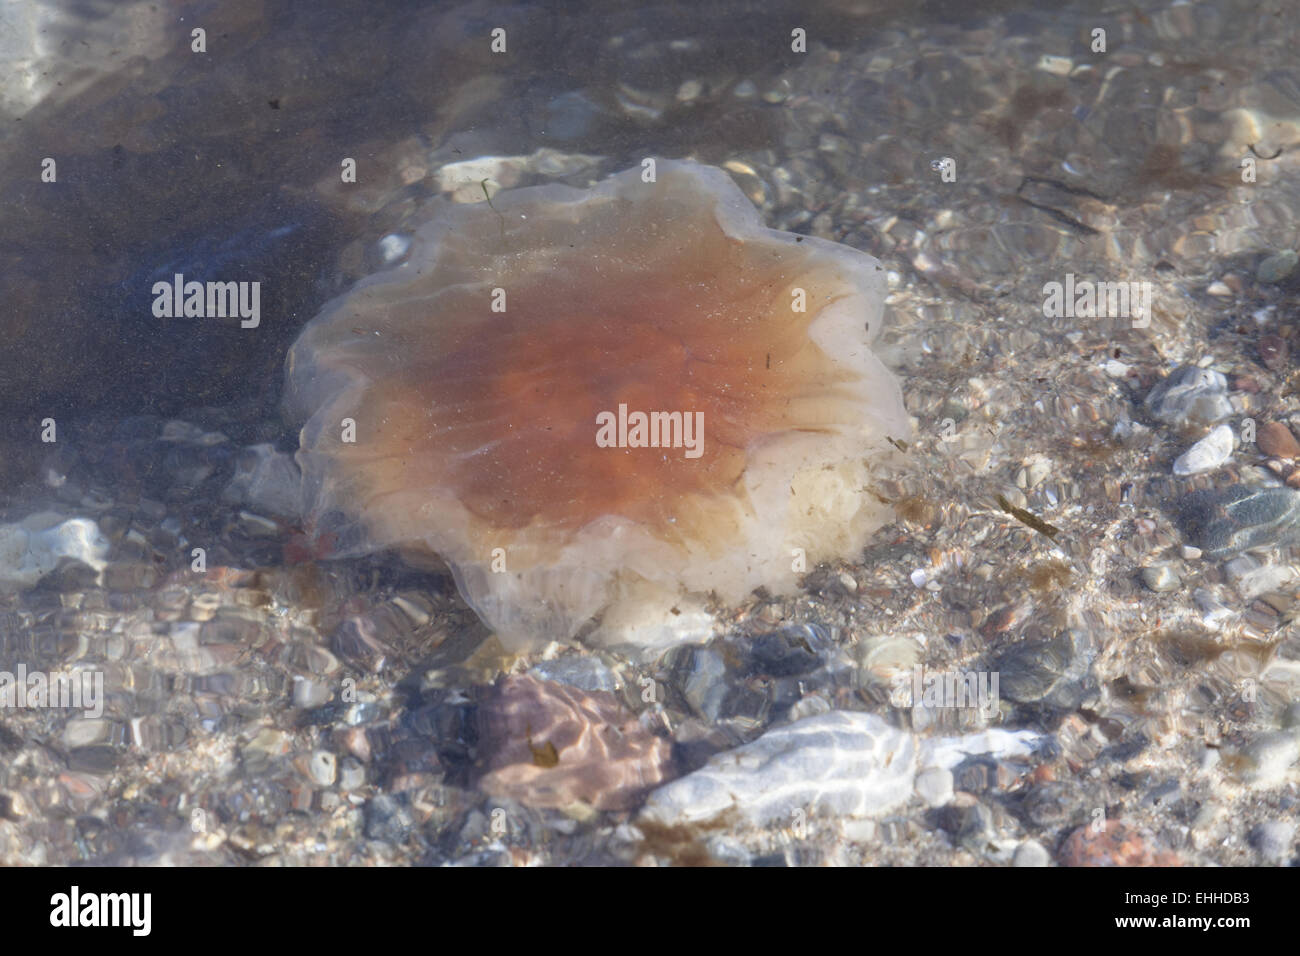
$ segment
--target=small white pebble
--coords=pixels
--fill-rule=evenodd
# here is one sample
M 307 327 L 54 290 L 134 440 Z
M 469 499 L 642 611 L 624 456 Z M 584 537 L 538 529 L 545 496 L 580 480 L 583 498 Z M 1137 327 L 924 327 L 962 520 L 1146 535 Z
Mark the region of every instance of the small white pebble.
M 1060 76 L 1067 76 L 1073 70 L 1073 62 L 1070 58 L 1050 55 L 1041 55 L 1036 68 L 1053 75 Z
M 1235 445 L 1235 438 L 1231 427 L 1227 425 L 1219 425 L 1203 438 L 1192 446 L 1174 462 L 1173 473 L 1179 476 L 1188 476 L 1213 471 L 1225 464 L 1231 456 Z
M 404 256 L 411 244 L 410 238 L 394 233 L 385 236 L 379 240 L 380 253 L 385 263 L 392 263 Z

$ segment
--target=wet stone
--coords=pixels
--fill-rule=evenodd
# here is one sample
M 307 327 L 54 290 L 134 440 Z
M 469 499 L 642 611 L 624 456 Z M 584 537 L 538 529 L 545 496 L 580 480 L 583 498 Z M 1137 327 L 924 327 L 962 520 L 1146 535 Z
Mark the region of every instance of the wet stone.
M 1296 824 L 1292 821 L 1271 821 L 1256 825 L 1250 832 L 1248 838 L 1250 844 L 1266 862 L 1281 863 L 1294 853 L 1296 840 Z
M 1222 489 L 1203 489 L 1187 495 L 1180 504 L 1180 517 L 1186 531 L 1210 558 L 1224 558 L 1252 548 L 1268 547 L 1297 540 L 1300 536 L 1300 492 L 1286 488 L 1257 488 L 1235 485 Z
M 982 854 L 995 836 L 992 811 L 982 803 L 977 803 L 961 811 L 956 834 L 957 843 L 974 853 Z
M 366 803 L 364 815 L 365 823 L 365 835 L 369 839 L 398 844 L 404 842 L 413 824 L 413 819 L 409 809 L 395 798 L 386 794 L 379 794 Z
M 929 767 L 918 773 L 915 783 L 915 791 L 931 807 L 945 806 L 954 796 L 954 776 L 952 772 L 944 768 L 938 767 Z
M 1194 423 L 1213 424 L 1232 415 L 1232 408 L 1227 396 L 1227 380 L 1221 373 L 1193 366 L 1182 366 L 1175 370 L 1149 393 L 1144 404 L 1149 413 L 1159 421 L 1179 427 Z
M 234 503 L 241 503 L 268 514 L 285 517 L 296 517 L 301 509 L 301 474 L 292 456 L 275 450 L 270 444 L 258 444 L 245 449 L 237 462 L 234 475 L 223 492 L 223 500 Z
M 1050 856 L 1045 848 L 1038 842 L 1034 840 L 1027 840 L 1016 848 L 1011 865 L 1018 867 L 1045 867 L 1050 865 Z
M 1081 702 L 1092 685 L 1088 671 L 1096 650 L 1087 634 L 1080 629 L 1069 629 L 1044 642 L 1024 642 L 1012 645 L 994 659 L 991 669 L 999 673 L 999 692 L 1002 697 L 1021 704 L 1040 703 L 1072 710 Z
M 338 782 L 340 789 L 348 791 L 360 788 L 365 783 L 365 767 L 355 758 L 349 755 L 341 761 L 339 769 Z
M 305 709 L 314 709 L 323 705 L 331 699 L 333 692 L 332 685 L 314 679 L 295 676 L 293 686 L 293 702 L 295 706 Z
M 1288 277 L 1295 269 L 1300 257 L 1295 250 L 1284 250 L 1267 257 L 1261 261 L 1256 271 L 1256 278 L 1263 283 L 1277 283 Z
M 1232 429 L 1227 425 L 1219 425 L 1213 429 L 1203 438 L 1194 444 L 1175 460 L 1173 467 L 1174 474 L 1180 476 L 1189 476 L 1214 471 L 1226 463 L 1231 457 L 1235 444 L 1235 439 Z
M 95 745 L 75 749 L 69 752 L 68 761 L 68 769 L 75 772 L 98 774 L 109 773 L 116 767 L 119 755 L 113 747 L 106 745 Z
M 1263 789 L 1283 783 L 1289 770 L 1300 758 L 1300 736 L 1293 730 L 1263 733 L 1246 744 L 1241 753 L 1242 763 L 1240 774 L 1243 782 Z
M 778 677 L 790 676 L 808 673 L 818 667 L 819 657 L 816 648 L 827 640 L 820 628 L 802 625 L 782 629 L 755 637 L 750 647 L 755 671 Z
M 312 781 L 319 786 L 331 786 L 335 781 L 337 770 L 337 762 L 335 757 L 332 753 L 322 750 L 316 750 L 310 756 L 307 762 L 308 773 Z
M 1165 866 L 1178 865 L 1179 861 L 1174 853 L 1157 848 L 1149 833 L 1117 820 L 1109 820 L 1099 830 L 1090 823 L 1079 827 L 1072 832 L 1062 845 L 1059 857 L 1061 865 L 1074 867 L 1091 866 Z
M 1268 422 L 1258 428 L 1256 442 L 1260 450 L 1268 455 L 1284 458 L 1291 458 L 1300 457 L 1300 445 L 1288 427 L 1280 422 Z
M 916 742 L 911 735 L 890 726 L 873 714 L 833 711 L 774 729 L 747 745 L 715 756 L 704 768 L 652 792 L 643 813 L 652 820 L 673 825 L 703 822 L 732 810 L 753 824 L 761 825 L 775 820 L 788 821 L 796 808 L 811 815 L 819 811 L 854 817 L 867 817 L 883 813 L 906 801 L 912 792 L 917 760 Z
M 1260 360 L 1265 367 L 1277 373 L 1287 366 L 1289 355 L 1289 348 L 1285 339 L 1275 334 L 1269 334 L 1261 337 L 1258 347 Z
M 621 685 L 618 677 L 598 658 L 591 656 L 568 655 L 554 660 L 541 662 L 532 668 L 530 673 L 540 680 L 548 680 L 566 684 L 588 692 L 600 691 L 610 693 L 617 691 Z
M 1023 803 L 1023 809 L 1026 817 L 1034 824 L 1041 827 L 1050 827 L 1065 821 L 1072 811 L 1074 806 L 1073 793 L 1067 784 L 1056 782 L 1046 782 L 1033 787 L 1025 797 Z
M 526 675 L 501 679 L 485 695 L 478 709 L 480 762 L 486 772 L 479 780 L 480 789 L 495 796 L 512 799 L 531 807 L 560 808 L 581 802 L 597 809 L 627 810 L 637 805 L 645 792 L 674 775 L 669 743 L 651 733 L 614 695 L 601 691 L 585 692 L 571 686 Z
M 676 654 L 682 665 L 678 673 L 682 673 L 681 686 L 682 694 L 694 711 L 710 721 L 717 719 L 728 690 L 728 682 L 724 679 L 727 669 L 723 655 L 717 648 L 686 648 Z
M 1176 590 L 1182 585 L 1181 579 L 1170 565 L 1158 565 L 1141 569 L 1141 575 L 1146 586 L 1151 590 L 1158 593 Z
M 287 751 L 289 743 L 289 734 L 267 728 L 261 731 L 241 749 L 245 771 L 251 775 L 260 775 L 268 769 L 273 761 Z

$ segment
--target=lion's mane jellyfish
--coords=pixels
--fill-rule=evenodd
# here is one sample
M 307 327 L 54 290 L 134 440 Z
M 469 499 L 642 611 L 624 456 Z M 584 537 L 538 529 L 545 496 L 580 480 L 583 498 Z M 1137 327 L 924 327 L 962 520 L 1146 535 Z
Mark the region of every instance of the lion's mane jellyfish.
M 616 175 L 587 190 L 551 185 L 502 192 L 479 204 L 443 204 L 417 233 L 405 263 L 361 281 L 306 326 L 289 355 L 286 409 L 302 426 L 300 457 L 308 519 L 339 555 L 355 555 L 391 547 L 435 553 L 450 567 L 462 596 L 509 647 L 523 648 L 591 631 L 595 639 L 651 645 L 698 637 L 703 595 L 734 604 L 759 586 L 783 594 L 817 561 L 856 556 L 890 511 L 870 490 L 872 470 L 910 430 L 898 383 L 869 348 L 880 327 L 885 281 L 878 261 L 845 245 L 766 229 L 758 213 L 724 171 L 698 164 L 663 160 Z

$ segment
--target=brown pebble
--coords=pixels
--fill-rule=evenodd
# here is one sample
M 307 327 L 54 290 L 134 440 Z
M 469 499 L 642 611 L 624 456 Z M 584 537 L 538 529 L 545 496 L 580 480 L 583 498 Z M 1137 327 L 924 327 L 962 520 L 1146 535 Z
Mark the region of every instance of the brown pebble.
M 1288 476 L 1285 483 L 1289 487 L 1295 489 L 1300 489 L 1300 469 L 1297 469 Z
M 1262 363 L 1269 369 L 1276 372 L 1285 367 L 1287 363 L 1289 350 L 1286 341 L 1276 334 L 1266 334 L 1259 340 L 1259 352 Z
M 1066 840 L 1060 852 L 1059 861 L 1063 866 L 1076 867 L 1119 866 L 1133 867 L 1178 866 L 1181 862 L 1177 855 L 1169 851 L 1153 851 L 1150 838 L 1134 828 L 1116 820 L 1109 820 L 1100 828 L 1095 828 L 1090 824 L 1077 828 Z
M 1266 454 L 1284 458 L 1294 458 L 1300 456 L 1300 445 L 1288 427 L 1280 422 L 1270 422 L 1259 427 L 1257 434 L 1256 443 L 1260 450 Z

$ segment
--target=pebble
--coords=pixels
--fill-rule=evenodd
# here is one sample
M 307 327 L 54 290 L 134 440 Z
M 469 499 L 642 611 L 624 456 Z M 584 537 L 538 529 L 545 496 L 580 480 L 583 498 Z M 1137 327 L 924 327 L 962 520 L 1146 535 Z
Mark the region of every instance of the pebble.
M 1213 424 L 1232 415 L 1232 407 L 1227 396 L 1227 381 L 1225 376 L 1217 371 L 1186 365 L 1178 368 L 1154 387 L 1145 400 L 1145 407 L 1153 417 L 1164 423 L 1181 427 L 1191 423 Z
M 929 767 L 917 774 L 915 785 L 916 793 L 931 807 L 938 807 L 947 804 L 954 797 L 954 776 L 950 770 L 940 767 Z
M 354 756 L 347 756 L 341 761 L 338 779 L 338 783 L 341 790 L 346 791 L 356 790 L 365 783 L 365 768 Z
M 621 685 L 619 680 L 612 670 L 597 657 L 590 655 L 568 655 L 539 663 L 529 671 L 537 679 L 554 681 L 570 685 L 584 691 L 600 691 L 612 693 L 618 690 Z
M 1153 852 L 1150 838 L 1135 828 L 1117 820 L 1110 820 L 1098 831 L 1089 823 L 1074 830 L 1063 844 L 1060 853 L 1060 861 L 1063 866 L 1080 867 L 1112 866 L 1143 867 L 1179 865 L 1178 857 L 1169 851 Z
M 1042 702 L 1069 710 L 1081 703 L 1089 687 L 1088 674 L 1095 650 L 1087 632 L 1081 629 L 1066 629 L 1047 641 L 1021 641 L 1010 645 L 993 660 L 992 669 L 999 673 L 999 695 L 1007 699 L 1022 704 Z
M 378 240 L 378 251 L 380 259 L 384 264 L 390 265 L 396 262 L 405 255 L 411 244 L 411 237 L 396 233 L 391 233 Z
M 292 456 L 276 450 L 271 444 L 259 444 L 247 448 L 237 461 L 235 473 L 222 492 L 223 501 L 247 505 L 266 514 L 297 519 L 301 511 L 301 473 Z
M 699 98 L 703 91 L 703 85 L 697 80 L 687 80 L 680 85 L 675 98 L 680 102 L 689 103 Z
M 1235 445 L 1235 437 L 1230 426 L 1220 425 L 1211 430 L 1209 434 L 1193 445 L 1174 462 L 1173 473 L 1179 476 L 1187 476 L 1214 471 L 1226 463 L 1231 456 Z
M 996 759 L 1013 759 L 1026 757 L 1038 751 L 1044 743 L 1044 737 L 1030 730 L 1012 731 L 1001 728 L 994 728 L 954 737 L 929 738 L 923 742 L 918 762 L 921 768 L 940 767 L 951 770 L 971 758 L 987 756 Z
M 246 773 L 257 775 L 266 771 L 274 759 L 287 751 L 289 744 L 289 734 L 269 728 L 264 728 L 240 750 Z
M 991 811 L 987 806 L 981 803 L 976 803 L 961 810 L 956 835 L 958 844 L 978 855 L 983 855 L 996 834 Z
M 1224 622 L 1232 617 L 1235 612 L 1217 599 L 1208 589 L 1198 588 L 1193 593 L 1193 599 L 1202 615 L 1202 622 L 1209 630 L 1217 630 Z
M 332 685 L 313 679 L 295 675 L 293 679 L 293 700 L 294 706 L 305 709 L 314 709 L 321 706 L 330 700 L 332 695 Z
M 1261 337 L 1259 344 L 1259 353 L 1261 362 L 1271 371 L 1278 372 L 1288 365 L 1289 349 L 1286 340 L 1275 334 L 1269 334 Z
M 1047 850 L 1038 842 L 1034 840 L 1026 840 L 1017 847 L 1013 856 L 1012 865 L 1016 867 L 1045 867 L 1050 865 L 1050 857 Z
M 1263 733 L 1251 740 L 1242 750 L 1243 763 L 1240 774 L 1244 782 L 1257 788 L 1268 788 L 1284 782 L 1290 769 L 1300 758 L 1300 737 L 1291 730 Z
M 1300 445 L 1288 427 L 1280 422 L 1269 422 L 1259 427 L 1257 434 L 1256 443 L 1261 451 L 1268 455 L 1284 458 L 1293 458 L 1300 457 Z
M 811 672 L 818 666 L 820 660 L 818 649 L 827 645 L 829 639 L 823 628 L 810 625 L 795 625 L 760 635 L 752 639 L 749 649 L 752 669 L 756 672 L 775 677 L 797 676 Z
M 409 809 L 389 794 L 378 794 L 365 804 L 364 815 L 364 833 L 370 839 L 398 845 L 404 842 L 414 822 Z
M 63 738 L 64 745 L 70 749 L 89 746 L 106 742 L 111 735 L 112 723 L 103 719 L 73 718 L 68 720 L 64 727 Z
M 1172 591 L 1181 587 L 1181 579 L 1175 570 L 1169 565 L 1164 564 L 1142 568 L 1141 573 L 1144 582 L 1149 589 L 1158 593 Z
M 1219 559 L 1253 548 L 1263 548 L 1294 540 L 1300 527 L 1300 492 L 1287 488 L 1269 488 L 1235 485 L 1220 489 L 1205 489 L 1193 492 L 1182 499 L 1179 506 L 1181 520 L 1188 534 L 1211 559 Z
M 40 512 L 14 524 L 0 525 L 0 590 L 29 588 L 56 568 L 62 558 L 75 559 L 99 571 L 105 567 L 109 544 L 94 521 L 84 518 L 65 519 L 54 512 Z
M 503 678 L 488 692 L 478 709 L 479 759 L 485 771 L 479 782 L 480 788 L 494 796 L 512 799 L 530 807 L 558 809 L 581 803 L 599 810 L 629 810 L 639 803 L 644 793 L 674 775 L 671 744 L 652 733 L 612 694 L 601 691 L 583 691 L 570 685 L 523 675 Z
M 1265 283 L 1278 283 L 1291 274 L 1300 260 L 1300 256 L 1293 250 L 1284 250 L 1267 257 L 1261 261 L 1257 268 L 1256 275 L 1258 281 Z
M 856 712 L 832 711 L 773 729 L 749 744 L 714 756 L 703 768 L 652 792 L 641 816 L 669 825 L 700 823 L 732 811 L 755 826 L 775 821 L 789 822 L 795 811 L 833 813 L 855 818 L 876 816 L 906 802 L 912 794 L 917 761 L 916 742 L 912 734 L 893 727 L 876 715 Z
M 308 762 L 308 773 L 313 782 L 320 786 L 331 786 L 336 779 L 337 767 L 336 757 L 328 751 L 322 750 L 316 750 L 311 755 Z
M 720 649 L 709 647 L 685 647 L 673 651 L 669 656 L 680 662 L 677 666 L 684 675 L 680 682 L 682 694 L 693 710 L 710 722 L 716 721 L 729 688 L 725 678 L 727 667 Z
M 1251 846 L 1268 862 L 1281 863 L 1294 852 L 1297 826 L 1293 821 L 1271 821 L 1256 825 L 1250 832 L 1248 838 Z

